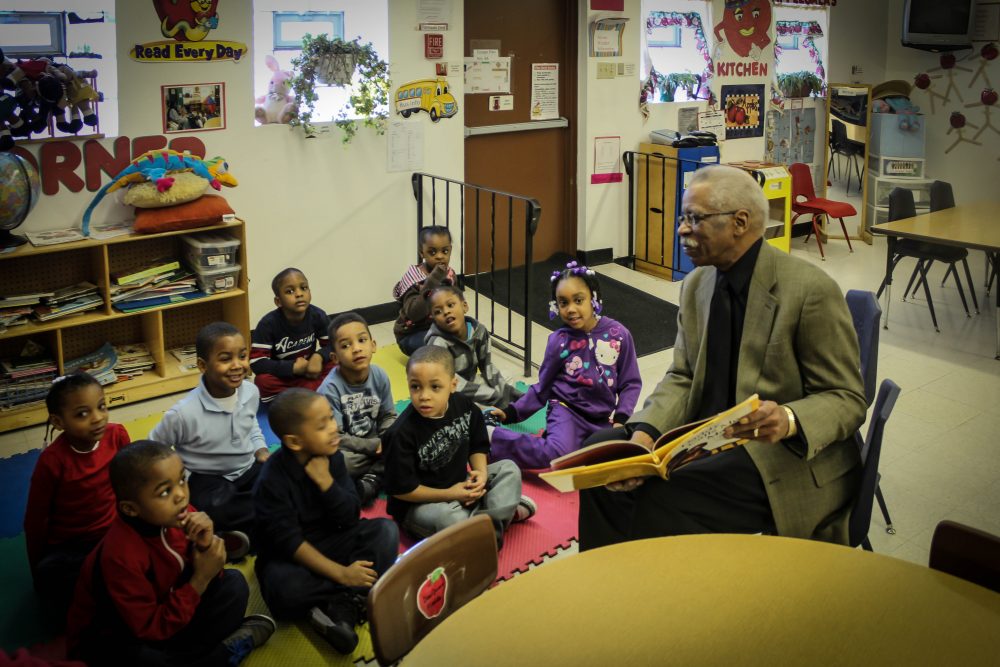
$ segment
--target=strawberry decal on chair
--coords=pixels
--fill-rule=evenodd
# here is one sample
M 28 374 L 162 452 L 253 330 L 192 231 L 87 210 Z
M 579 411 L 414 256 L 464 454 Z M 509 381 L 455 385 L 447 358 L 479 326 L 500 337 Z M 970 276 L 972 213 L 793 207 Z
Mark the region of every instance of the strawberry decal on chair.
M 417 603 L 418 609 L 423 616 L 428 619 L 434 618 L 441 614 L 445 606 L 448 584 L 446 575 L 443 567 L 438 567 L 429 574 L 418 590 Z

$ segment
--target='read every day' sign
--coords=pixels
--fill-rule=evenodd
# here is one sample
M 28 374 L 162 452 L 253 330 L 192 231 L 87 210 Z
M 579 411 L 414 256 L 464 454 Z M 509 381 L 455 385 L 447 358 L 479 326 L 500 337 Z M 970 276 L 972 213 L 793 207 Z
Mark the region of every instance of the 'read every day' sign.
M 218 10 L 219 0 L 153 0 L 152 4 L 161 34 L 165 39 L 160 41 L 144 43 L 135 42 L 130 50 L 130 57 L 139 62 L 213 62 L 226 60 L 239 61 L 249 52 L 245 43 L 231 41 L 206 39 L 212 30 L 218 28 L 220 17 Z
M 135 44 L 129 53 L 132 59 L 141 62 L 211 62 L 228 60 L 239 61 L 248 51 L 247 46 L 240 42 L 207 40 L 199 42 L 160 41 L 143 44 Z

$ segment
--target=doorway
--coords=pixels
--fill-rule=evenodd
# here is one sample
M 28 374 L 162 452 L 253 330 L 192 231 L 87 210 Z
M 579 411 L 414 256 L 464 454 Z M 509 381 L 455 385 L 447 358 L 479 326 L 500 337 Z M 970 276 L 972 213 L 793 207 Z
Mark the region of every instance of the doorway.
M 534 238 L 533 259 L 542 260 L 557 252 L 576 253 L 576 202 L 577 2 L 573 0 L 505 0 L 499 3 L 465 0 L 464 55 L 470 58 L 475 50 L 496 49 L 500 57 L 510 56 L 510 92 L 514 107 L 509 110 L 490 109 L 491 92 L 464 95 L 465 125 L 474 131 L 465 138 L 465 182 L 536 199 L 541 204 L 541 220 Z M 466 244 L 464 266 L 495 266 L 520 265 L 524 254 L 524 234 L 508 235 L 508 215 L 516 216 L 514 230 L 521 230 L 519 213 L 507 211 L 508 201 L 498 196 L 491 214 L 492 201 L 466 201 L 466 239 L 480 239 Z M 558 114 L 566 123 L 531 121 L 532 63 L 559 63 Z M 474 128 L 487 128 L 513 131 L 477 134 Z M 520 129 L 501 127 L 520 124 Z

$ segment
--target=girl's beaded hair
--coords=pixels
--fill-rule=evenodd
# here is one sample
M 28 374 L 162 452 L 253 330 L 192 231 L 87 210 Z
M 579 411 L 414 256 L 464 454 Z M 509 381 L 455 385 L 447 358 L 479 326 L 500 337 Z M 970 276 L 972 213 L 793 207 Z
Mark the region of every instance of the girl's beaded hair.
M 565 269 L 552 272 L 550 279 L 551 287 L 551 299 L 549 303 L 549 317 L 554 320 L 558 315 L 558 306 L 556 302 L 556 293 L 558 286 L 563 280 L 573 277 L 581 279 L 590 291 L 592 296 L 591 301 L 595 314 L 599 315 L 603 307 L 599 283 L 596 272 L 592 269 L 576 261 L 572 261 L 567 264 Z
M 100 384 L 93 376 L 86 372 L 78 370 L 74 372 L 54 379 L 45 400 L 48 415 L 60 414 L 65 405 L 67 397 L 72 393 L 88 386 L 96 385 L 100 388 Z M 49 419 L 46 429 L 43 442 L 48 443 L 53 427 Z

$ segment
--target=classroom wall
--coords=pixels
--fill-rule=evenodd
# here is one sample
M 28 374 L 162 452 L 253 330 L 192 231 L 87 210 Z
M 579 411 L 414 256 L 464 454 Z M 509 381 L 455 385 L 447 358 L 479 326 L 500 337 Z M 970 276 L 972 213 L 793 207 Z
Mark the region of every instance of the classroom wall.
M 407 264 L 414 259 L 416 240 L 414 205 L 408 173 L 386 173 L 386 138 L 364 129 L 349 146 L 341 145 L 339 129 L 314 139 L 304 139 L 298 130 L 278 125 L 254 127 L 254 97 L 265 91 L 252 89 L 251 61 L 186 64 L 141 64 L 127 57 L 130 44 L 162 39 L 151 3 L 117 0 L 119 78 L 121 82 L 120 133 L 131 138 L 161 134 L 160 85 L 176 83 L 226 82 L 227 130 L 170 136 L 198 136 L 205 144 L 209 155 L 225 155 L 240 185 L 223 193 L 248 226 L 251 322 L 273 308 L 270 279 L 280 269 L 291 264 L 304 270 L 312 283 L 315 303 L 331 312 L 391 301 L 391 289 Z M 398 82 L 425 77 L 434 64 L 412 54 L 423 53 L 423 35 L 415 29 L 415 4 L 410 0 L 389 0 L 391 77 Z M 463 113 L 456 116 L 433 125 L 424 114 L 410 118 L 425 125 L 424 171 L 453 178 L 463 178 Z M 86 191 L 73 194 L 61 188 L 59 194 L 43 198 L 20 231 L 69 227 L 78 223 L 93 194 Z M 241 41 L 252 47 L 250 2 L 221 2 L 219 29 L 212 33 L 212 38 Z M 453 29 L 445 34 L 445 60 L 462 62 L 462 1 L 453 5 Z M 121 205 L 101 206 L 94 220 L 128 216 L 129 210 Z M 461 76 L 452 79 L 457 99 L 462 100 Z M 37 156 L 38 144 L 28 147 Z M 101 142 L 110 148 L 111 139 Z
M 879 82 L 885 79 L 886 55 L 887 3 L 868 0 L 841 0 L 830 10 L 829 35 L 828 81 L 835 83 L 856 83 Z M 852 74 L 852 65 L 861 65 L 862 74 Z M 897 24 L 895 39 L 899 41 Z

